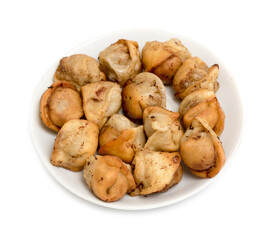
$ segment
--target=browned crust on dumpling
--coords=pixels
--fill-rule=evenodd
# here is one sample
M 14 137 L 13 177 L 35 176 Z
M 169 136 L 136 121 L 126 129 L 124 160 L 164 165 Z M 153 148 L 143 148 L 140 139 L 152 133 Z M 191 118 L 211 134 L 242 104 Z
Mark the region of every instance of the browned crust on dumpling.
M 86 85 L 81 88 L 81 94 L 83 98 L 83 107 L 85 115 L 88 120 L 96 123 L 100 129 L 104 125 L 108 118 L 119 111 L 121 107 L 121 103 L 122 99 L 120 86 L 117 83 L 108 81 L 97 82 L 91 83 Z
M 180 114 L 177 112 L 172 112 L 166 109 L 158 107 L 149 107 L 144 110 L 143 115 L 144 129 L 148 137 L 145 147 L 155 151 L 160 151 L 173 152 L 179 150 L 179 143 L 180 139 L 183 134 L 183 131 L 180 123 L 178 119 Z
M 142 51 L 142 62 L 146 72 L 151 72 L 157 75 L 163 82 L 163 83 L 167 85 L 172 83 L 172 79 L 178 69 L 184 61 L 186 59 L 191 57 L 191 55 L 187 48 L 183 46 L 180 40 L 175 38 L 173 38 L 168 41 L 164 42 L 153 41 L 151 42 L 146 42 L 146 43 Z
M 90 157 L 86 162 L 84 169 L 83 175 L 86 182 L 95 195 L 102 200 L 107 202 L 111 202 L 116 201 L 122 198 L 126 193 L 131 191 L 135 189 L 136 185 L 133 177 L 130 171 L 126 165 L 118 157 L 112 156 L 99 156 L 94 157 Z
M 176 171 L 173 176 L 173 178 L 168 186 L 164 188 L 161 192 L 165 192 L 175 185 L 179 183 L 181 180 L 183 176 L 183 169 L 181 163 L 180 163 Z
M 121 39 L 116 42 L 112 44 L 101 52 L 100 51 L 99 58 L 100 68 L 106 75 L 109 80 L 116 81 L 122 86 L 124 85 L 126 81 L 135 77 L 142 69 L 141 65 L 139 47 L 137 42 L 125 39 Z
M 110 155 L 119 157 L 122 160 L 127 163 L 131 163 L 132 160 L 134 155 L 134 151 L 132 147 L 132 145 L 136 136 L 136 134 L 135 129 L 126 129 L 128 130 L 123 130 L 117 138 L 107 143 L 100 147 L 98 154 L 103 155 Z
M 141 195 L 145 195 L 153 193 L 162 192 L 167 190 L 171 187 L 176 184 L 180 181 L 182 177 L 181 158 L 180 154 L 177 152 L 170 152 L 172 153 L 164 152 L 160 152 L 152 151 L 148 149 L 140 149 L 135 155 L 132 165 L 134 176 L 137 185 L 137 189 L 129 194 L 132 196 Z
M 191 171 L 194 174 L 200 177 L 205 178 L 211 178 L 215 176 L 219 173 L 223 166 L 225 162 L 225 156 L 221 141 L 219 139 L 214 131 L 213 131 L 205 120 L 200 118 L 195 118 L 193 121 L 193 128 L 185 132 L 180 141 L 180 150 L 183 161 Z
M 130 164 L 132 160 L 136 151 L 144 146 L 145 142 L 145 138 L 143 128 L 143 126 L 137 126 L 132 122 L 124 116 L 119 114 L 115 114 L 111 116 L 111 117 L 101 130 L 99 139 L 100 147 L 98 153 L 102 155 L 110 155 L 119 157 L 123 161 Z
M 174 77 L 173 82 L 173 87 L 176 92 L 175 96 L 178 98 L 183 99 L 192 92 L 202 89 L 207 89 L 215 92 L 219 89 L 219 84 L 217 80 L 219 73 L 219 65 L 217 64 L 212 65 L 210 68 L 198 57 L 194 57 L 185 60 L 184 62 L 177 71 Z
M 143 110 L 147 107 L 152 106 L 166 107 L 166 99 L 165 88 L 161 80 L 155 75 L 151 73 L 144 72 L 137 75 L 134 79 L 127 81 L 122 91 L 122 106 L 125 114 L 129 117 L 133 119 L 142 119 Z
M 75 54 L 70 56 L 62 58 L 54 76 L 54 82 L 61 81 L 67 81 L 72 83 L 79 91 L 82 86 L 92 82 L 102 81 L 106 80 L 105 74 L 100 71 L 99 64 L 95 59 L 87 55 L 83 54 Z
M 219 137 L 223 131 L 224 127 L 225 115 L 213 91 L 202 89 L 197 91 L 190 93 L 181 103 L 179 109 L 181 119 L 183 124 L 186 129 L 190 127 L 192 122 L 195 117 L 199 117 L 206 120 L 210 126 L 216 133 Z
M 72 171 L 78 171 L 82 170 L 86 160 L 91 156 L 95 154 L 98 144 L 98 139 L 99 129 L 97 125 L 92 122 L 85 120 L 78 119 L 74 119 L 65 123 L 58 133 L 55 141 L 53 151 L 51 157 L 51 162 L 54 166 L 61 167 L 68 169 Z
M 55 131 L 59 131 L 63 124 L 68 121 L 72 119 L 77 119 L 82 117 L 83 113 L 82 104 L 82 100 L 77 90 L 74 85 L 66 81 L 59 81 L 61 82 L 54 83 L 44 92 L 41 98 L 40 103 L 40 115 L 43 122 L 47 127 Z

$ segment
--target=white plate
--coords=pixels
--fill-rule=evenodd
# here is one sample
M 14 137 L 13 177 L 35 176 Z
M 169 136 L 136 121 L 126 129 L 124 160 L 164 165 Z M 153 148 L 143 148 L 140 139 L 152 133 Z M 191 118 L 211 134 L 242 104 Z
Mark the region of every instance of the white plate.
M 48 70 L 40 82 L 34 95 L 31 113 L 31 133 L 35 147 L 41 159 L 54 178 L 64 187 L 81 198 L 98 205 L 116 209 L 135 210 L 151 209 L 168 205 L 178 202 L 191 196 L 203 189 L 215 179 L 201 179 L 193 175 L 185 168 L 183 178 L 180 183 L 164 193 L 151 194 L 146 197 L 141 196 L 137 197 L 131 197 L 127 195 L 122 199 L 116 202 L 110 203 L 106 203 L 96 198 L 86 184 L 82 176 L 82 172 L 75 173 L 65 169 L 52 166 L 50 163 L 50 158 L 56 134 L 52 131 L 47 129 L 40 120 L 39 111 L 39 104 L 40 98 L 43 93 L 53 82 L 53 76 L 59 62 L 59 58 L 56 63 Z M 165 41 L 173 37 L 179 38 L 185 46 L 189 49 L 193 56 L 197 56 L 204 60 L 209 66 L 216 63 L 220 65 L 220 72 L 218 80 L 220 84 L 220 88 L 217 93 L 218 99 L 226 115 L 225 128 L 221 136 L 226 156 L 226 163 L 224 169 L 231 159 L 239 144 L 242 127 L 242 109 L 240 97 L 232 76 L 220 60 L 212 53 L 202 45 L 188 38 L 175 34 L 157 30 L 151 30 L 137 29 L 110 33 L 88 41 L 78 46 L 64 55 L 67 56 L 78 53 L 84 53 L 97 59 L 99 52 L 119 39 L 123 38 L 137 41 L 141 52 L 145 42 L 154 40 Z M 173 97 L 173 89 L 166 87 L 167 95 L 167 109 L 177 112 L 180 102 Z M 219 174 L 223 174 L 223 170 Z

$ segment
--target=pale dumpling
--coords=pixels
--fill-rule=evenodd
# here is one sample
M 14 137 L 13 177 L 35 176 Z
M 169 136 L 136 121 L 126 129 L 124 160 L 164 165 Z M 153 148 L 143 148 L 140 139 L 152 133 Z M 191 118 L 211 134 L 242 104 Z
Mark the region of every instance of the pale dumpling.
M 99 155 L 95 156 L 91 156 L 86 162 L 83 173 L 85 180 L 89 187 L 98 198 L 102 200 L 107 202 L 111 202 L 116 201 L 120 199 L 127 193 L 135 189 L 136 185 L 133 177 L 129 169 L 130 167 L 123 163 L 118 157 L 112 156 L 102 156 Z
M 144 128 L 148 139 L 144 147 L 155 151 L 159 151 L 172 152 L 179 150 L 179 143 L 180 139 L 183 134 L 183 131 L 180 123 L 178 119 L 179 117 L 179 112 L 172 112 L 163 108 L 157 107 L 149 107 L 144 110 L 143 114 L 143 118 Z
M 85 115 L 88 121 L 92 121 L 97 124 L 100 128 L 104 125 L 108 118 L 119 111 L 121 107 L 121 91 L 120 86 L 116 83 L 108 81 L 100 81 L 102 82 L 97 82 L 85 85 L 81 89 L 81 94 L 83 98 L 83 107 Z
M 172 83 L 173 77 L 178 69 L 186 59 L 191 57 L 189 50 L 182 44 L 180 40 L 176 38 L 173 38 L 168 41 L 164 42 L 160 42 L 156 41 L 146 42 L 146 43 L 142 51 L 142 62 L 146 72 L 151 72 L 155 74 L 162 80 L 164 84 L 168 85 Z
M 98 137 L 99 131 L 98 126 L 94 123 L 86 120 L 78 119 L 74 119 L 65 123 L 58 133 L 55 141 L 53 151 L 51 157 L 51 162 L 54 166 L 61 167 L 68 169 L 72 171 L 80 171 L 84 166 L 85 162 L 90 156 L 94 155 L 97 149 L 98 143 Z
M 122 91 L 122 103 L 123 109 L 125 114 L 132 119 L 142 119 L 143 115 L 143 111 L 146 107 L 153 106 L 157 106 L 165 108 L 166 106 L 166 99 L 165 88 L 161 80 L 155 75 L 151 73 L 144 72 L 137 75 L 134 79 L 127 81 Z
M 180 151 L 183 161 L 188 168 L 196 175 L 203 178 L 211 178 L 215 176 L 219 173 L 225 162 L 225 156 L 223 148 L 221 142 L 214 131 L 213 131 L 205 120 L 200 118 L 195 118 L 193 121 L 192 128 L 187 130 L 180 140 Z
M 199 117 L 206 120 L 210 126 L 216 133 L 219 137 L 223 131 L 224 127 L 225 115 L 218 101 L 214 92 L 210 90 L 202 89 L 193 92 L 183 99 L 179 107 L 180 117 L 185 128 L 186 129 L 190 127 L 192 122 L 195 117 Z
M 219 87 L 217 80 L 219 73 L 219 65 L 217 64 L 212 65 L 210 68 L 198 57 L 193 57 L 185 60 L 184 62 L 177 71 L 174 77 L 173 82 L 173 87 L 176 92 L 175 96 L 183 100 L 189 93 L 202 89 L 212 90 L 212 91 L 216 92 Z
M 181 164 L 181 158 L 179 152 L 172 152 L 170 153 L 166 152 L 161 152 L 153 151 L 144 148 L 138 151 L 135 155 L 132 165 L 134 176 L 137 185 L 136 190 L 130 193 L 131 196 L 152 194 L 151 193 L 163 192 L 167 190 L 174 185 L 180 182 L 182 178 L 183 172 Z
M 132 160 L 136 151 L 144 146 L 145 142 L 145 138 L 143 128 L 143 126 L 138 126 L 122 115 L 120 114 L 113 114 L 110 118 L 106 124 L 102 128 L 100 133 L 99 140 L 100 147 L 97 154 L 104 155 L 110 155 L 119 157 L 123 161 L 130 164 Z
M 60 81 L 67 81 L 72 83 L 79 91 L 82 85 L 83 86 L 89 83 L 93 82 L 102 81 L 106 80 L 105 74 L 101 71 L 99 67 L 99 63 L 93 58 L 84 54 L 76 54 L 68 57 L 65 57 L 60 60 L 60 63 L 56 71 L 54 76 L 54 80 L 55 82 Z
M 99 61 L 101 70 L 104 72 L 109 80 L 116 81 L 122 86 L 124 85 L 126 81 L 135 77 L 141 70 L 141 65 L 139 47 L 137 42 L 124 39 L 120 39 L 115 43 L 112 44 L 104 50 L 99 54 Z
M 47 127 L 55 131 L 59 131 L 62 126 L 68 121 L 72 119 L 80 119 L 83 115 L 82 100 L 80 95 L 74 85 L 66 81 L 58 81 L 60 82 L 53 83 L 43 94 L 40 101 L 40 115 L 43 122 Z

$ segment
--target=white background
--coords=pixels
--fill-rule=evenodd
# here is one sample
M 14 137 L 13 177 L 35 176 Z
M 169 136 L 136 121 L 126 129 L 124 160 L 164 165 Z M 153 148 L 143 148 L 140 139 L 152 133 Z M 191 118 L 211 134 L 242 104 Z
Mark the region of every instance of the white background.
M 276 181 L 275 98 L 276 76 L 275 71 L 276 41 L 275 32 L 276 16 L 273 1 L 149 1 L 56 1 L 0 1 L 0 62 L 1 92 L 0 96 L 1 124 L 0 223 L 0 239 L 161 239 L 165 238 L 198 239 L 276 239 L 276 210 Z M 243 137 L 240 147 L 233 160 L 207 189 L 186 200 L 168 207 L 145 211 L 122 211 L 106 209 L 92 204 L 80 199 L 61 187 L 49 174 L 39 159 L 31 142 L 28 125 L 31 99 L 36 86 L 47 69 L 66 52 L 83 41 L 111 31 L 131 28 L 154 28 L 171 31 L 190 38 L 202 43 L 222 59 L 234 75 L 243 101 L 244 113 L 244 126 Z

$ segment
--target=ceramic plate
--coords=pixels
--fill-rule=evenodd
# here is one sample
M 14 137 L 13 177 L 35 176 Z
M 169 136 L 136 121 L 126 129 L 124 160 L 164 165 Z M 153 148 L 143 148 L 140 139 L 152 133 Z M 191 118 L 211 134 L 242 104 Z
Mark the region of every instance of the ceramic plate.
M 151 209 L 168 205 L 181 201 L 195 194 L 203 189 L 215 179 L 201 179 L 191 174 L 188 170 L 184 168 L 184 174 L 181 182 L 166 192 L 149 195 L 146 197 L 142 196 L 134 197 L 127 196 L 116 202 L 106 203 L 96 198 L 86 184 L 84 180 L 81 172 L 74 172 L 61 168 L 55 167 L 50 164 L 50 158 L 52 151 L 56 133 L 46 128 L 41 121 L 39 114 L 39 104 L 40 98 L 43 93 L 53 82 L 53 75 L 59 63 L 59 58 L 56 63 L 49 69 L 41 80 L 34 94 L 30 126 L 34 145 L 41 159 L 52 176 L 64 187 L 78 196 L 92 203 L 110 208 L 129 210 L 138 210 Z M 226 156 L 226 164 L 219 174 L 223 174 L 223 171 L 227 166 L 238 146 L 241 134 L 242 124 L 242 108 L 239 93 L 231 74 L 218 57 L 201 44 L 186 37 L 177 34 L 156 30 L 148 30 L 138 29 L 110 33 L 88 41 L 81 44 L 65 54 L 64 56 L 80 53 L 86 54 L 97 59 L 100 51 L 101 51 L 119 39 L 123 38 L 137 41 L 141 52 L 146 41 L 151 41 L 155 40 L 162 41 L 166 41 L 173 37 L 179 38 L 182 42 L 190 51 L 193 56 L 198 56 L 210 66 L 216 63 L 220 65 L 220 72 L 218 80 L 220 84 L 220 88 L 217 93 L 217 97 L 226 115 L 225 124 L 225 128 L 220 138 L 223 144 Z M 166 87 L 167 101 L 167 109 L 174 111 L 178 111 L 180 102 L 174 98 L 174 93 L 172 87 Z

